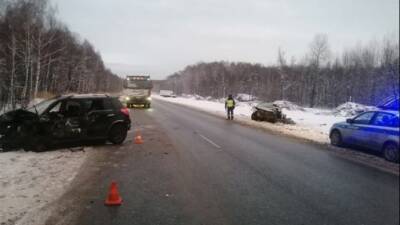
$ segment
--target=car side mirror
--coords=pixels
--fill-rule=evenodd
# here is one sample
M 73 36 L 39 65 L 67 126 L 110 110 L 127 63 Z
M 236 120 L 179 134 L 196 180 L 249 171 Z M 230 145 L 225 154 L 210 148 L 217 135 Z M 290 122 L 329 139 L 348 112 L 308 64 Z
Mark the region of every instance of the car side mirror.
M 352 119 L 347 119 L 346 122 L 350 124 L 354 123 L 354 120 Z

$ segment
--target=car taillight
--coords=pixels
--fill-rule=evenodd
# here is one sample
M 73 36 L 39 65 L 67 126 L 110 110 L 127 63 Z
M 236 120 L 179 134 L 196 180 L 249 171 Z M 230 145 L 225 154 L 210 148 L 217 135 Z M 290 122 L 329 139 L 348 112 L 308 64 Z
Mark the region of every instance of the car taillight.
M 127 108 L 121 108 L 121 110 L 120 111 L 125 115 L 129 117 L 130 113 L 129 109 Z

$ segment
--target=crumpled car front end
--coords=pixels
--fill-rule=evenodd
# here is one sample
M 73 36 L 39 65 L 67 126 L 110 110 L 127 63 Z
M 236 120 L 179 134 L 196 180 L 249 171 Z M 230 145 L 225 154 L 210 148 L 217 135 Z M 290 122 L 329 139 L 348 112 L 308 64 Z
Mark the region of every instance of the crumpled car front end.
M 12 139 L 15 128 L 16 127 L 13 127 L 12 119 L 12 115 L 11 115 L 8 113 L 7 113 L 0 116 L 0 150 L 5 151 L 14 148 Z
M 7 151 L 18 148 L 22 147 L 26 142 L 28 136 L 29 138 L 29 130 L 33 127 L 36 120 L 37 120 L 37 114 L 22 109 L 18 109 L 4 114 L 0 116 L 0 151 Z

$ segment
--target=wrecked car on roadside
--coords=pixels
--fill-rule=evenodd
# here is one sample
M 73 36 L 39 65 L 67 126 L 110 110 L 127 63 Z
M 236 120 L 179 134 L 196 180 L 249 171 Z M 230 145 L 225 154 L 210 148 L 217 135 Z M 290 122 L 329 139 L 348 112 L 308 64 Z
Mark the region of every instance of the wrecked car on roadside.
M 57 144 L 72 142 L 74 143 L 89 140 L 107 140 L 115 144 L 120 144 L 125 140 L 127 133 L 131 125 L 128 109 L 123 107 L 117 98 L 104 95 L 77 95 L 61 96 L 46 100 L 27 109 L 19 109 L 8 112 L 0 116 L 0 151 L 6 151 L 21 148 L 28 150 L 41 151 Z
M 267 102 L 263 102 L 253 107 L 253 112 L 251 116 L 251 119 L 257 121 L 266 121 L 271 123 L 275 123 L 279 122 L 289 124 L 294 124 L 294 121 L 291 119 L 286 117 L 286 115 L 282 113 L 282 108 L 281 108 L 276 104 Z

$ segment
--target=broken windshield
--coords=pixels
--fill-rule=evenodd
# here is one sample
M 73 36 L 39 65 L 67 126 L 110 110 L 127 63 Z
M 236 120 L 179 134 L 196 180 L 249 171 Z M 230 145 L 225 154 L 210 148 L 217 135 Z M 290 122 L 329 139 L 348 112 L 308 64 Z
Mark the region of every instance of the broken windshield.
M 39 103 L 28 108 L 26 109 L 29 111 L 35 113 L 39 115 L 43 114 L 43 113 L 50 105 L 56 101 L 56 99 L 48 99 L 50 100 L 46 100 Z

